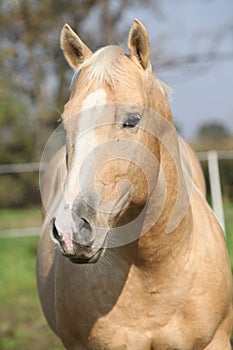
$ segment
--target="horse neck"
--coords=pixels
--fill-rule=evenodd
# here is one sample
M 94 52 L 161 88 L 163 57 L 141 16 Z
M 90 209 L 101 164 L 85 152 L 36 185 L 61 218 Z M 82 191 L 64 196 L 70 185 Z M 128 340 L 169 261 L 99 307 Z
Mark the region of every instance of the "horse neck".
M 172 140 L 170 151 L 162 141 L 160 144 L 160 176 L 163 171 L 163 180 L 158 182 L 149 202 L 147 216 L 155 215 L 154 208 L 161 193 L 166 196 L 161 212 L 158 219 L 150 230 L 139 239 L 138 244 L 138 260 L 140 264 L 148 267 L 148 268 L 162 265 L 167 264 L 175 255 L 177 260 L 179 255 L 184 260 L 188 253 L 191 241 L 192 223 L 192 216 L 190 204 L 190 195 L 189 186 L 186 181 L 185 175 L 182 170 L 178 141 L 174 128 L 174 133 L 168 137 Z M 172 149 L 172 155 L 169 153 Z

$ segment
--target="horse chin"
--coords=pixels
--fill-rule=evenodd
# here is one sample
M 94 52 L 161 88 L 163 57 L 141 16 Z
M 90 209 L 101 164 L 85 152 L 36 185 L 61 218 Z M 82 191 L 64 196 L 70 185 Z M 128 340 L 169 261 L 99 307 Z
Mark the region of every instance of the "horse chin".
M 77 264 L 93 264 L 97 262 L 104 254 L 105 252 L 105 248 L 100 248 L 94 255 L 90 257 L 80 256 L 73 256 L 69 257 L 69 259 L 72 263 Z

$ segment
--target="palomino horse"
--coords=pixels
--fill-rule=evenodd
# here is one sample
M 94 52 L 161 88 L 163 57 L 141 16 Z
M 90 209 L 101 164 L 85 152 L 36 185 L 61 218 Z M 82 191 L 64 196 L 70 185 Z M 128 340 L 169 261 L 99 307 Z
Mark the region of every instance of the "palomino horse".
M 64 109 L 62 119 L 66 132 L 66 147 L 59 150 L 49 165 L 43 179 L 42 198 L 46 213 L 38 250 L 37 276 L 39 293 L 43 311 L 51 328 L 60 338 L 67 349 L 74 350 L 88 349 L 173 350 L 230 350 L 230 336 L 232 324 L 232 283 L 228 257 L 222 231 L 212 211 L 205 200 L 203 178 L 198 162 L 193 152 L 176 134 L 168 101 L 169 90 L 152 72 L 150 62 L 150 46 L 146 29 L 138 20 L 134 20 L 128 39 L 129 56 L 118 46 L 104 47 L 93 54 L 67 24 L 61 32 L 61 46 L 68 63 L 76 71 L 72 86 L 72 94 Z

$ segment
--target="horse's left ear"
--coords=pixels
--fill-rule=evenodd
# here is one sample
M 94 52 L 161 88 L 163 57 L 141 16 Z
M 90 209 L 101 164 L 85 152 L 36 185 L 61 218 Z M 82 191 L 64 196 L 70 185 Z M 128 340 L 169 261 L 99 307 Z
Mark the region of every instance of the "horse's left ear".
M 140 64 L 144 70 L 145 69 L 149 66 L 150 66 L 150 46 L 148 34 L 146 29 L 143 25 L 138 19 L 134 19 L 134 21 L 129 33 L 128 42 L 128 47 L 130 52 L 130 56 L 135 62 Z
M 78 36 L 71 28 L 68 24 L 65 24 L 62 30 L 60 39 L 61 47 L 62 51 L 63 49 L 64 55 L 65 57 L 70 66 L 75 70 L 77 70 L 82 63 L 88 58 L 92 55 L 92 53 L 90 49 L 86 46 Z

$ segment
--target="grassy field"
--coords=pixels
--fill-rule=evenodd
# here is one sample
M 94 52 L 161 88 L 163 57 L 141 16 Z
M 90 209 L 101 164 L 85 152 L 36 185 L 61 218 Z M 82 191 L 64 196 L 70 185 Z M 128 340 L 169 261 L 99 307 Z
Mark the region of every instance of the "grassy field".
M 25 227 L 33 227 L 40 226 L 41 224 L 41 210 L 38 206 L 34 208 L 24 209 L 11 209 L 13 210 L 5 209 L 1 209 L 0 212 L 0 229 L 11 228 L 13 228 L 18 227 L 16 228 Z
M 1 258 L 0 269 L 0 350 L 43 350 L 47 349 L 52 350 L 60 350 L 64 349 L 57 337 L 52 333 L 47 325 L 41 312 L 37 293 L 35 276 L 36 256 L 38 237 L 28 237 L 24 238 L 0 239 L 0 254 Z M 27 210 L 0 210 L 0 228 L 35 226 L 40 226 L 41 222 L 41 214 L 39 208 L 35 208 Z
M 62 345 L 55 335 L 53 335 L 46 323 L 41 312 L 36 289 L 35 270 L 35 263 L 36 250 L 38 239 L 37 237 L 28 237 L 24 238 L 0 239 L 0 254 L 1 258 L 0 269 L 0 350 L 60 350 L 64 349 Z M 41 222 L 40 210 L 37 208 L 28 210 L 6 210 L 0 211 L 0 228 L 13 227 L 39 226 Z M 225 210 L 227 233 L 227 243 L 233 269 L 233 204 L 225 204 Z

